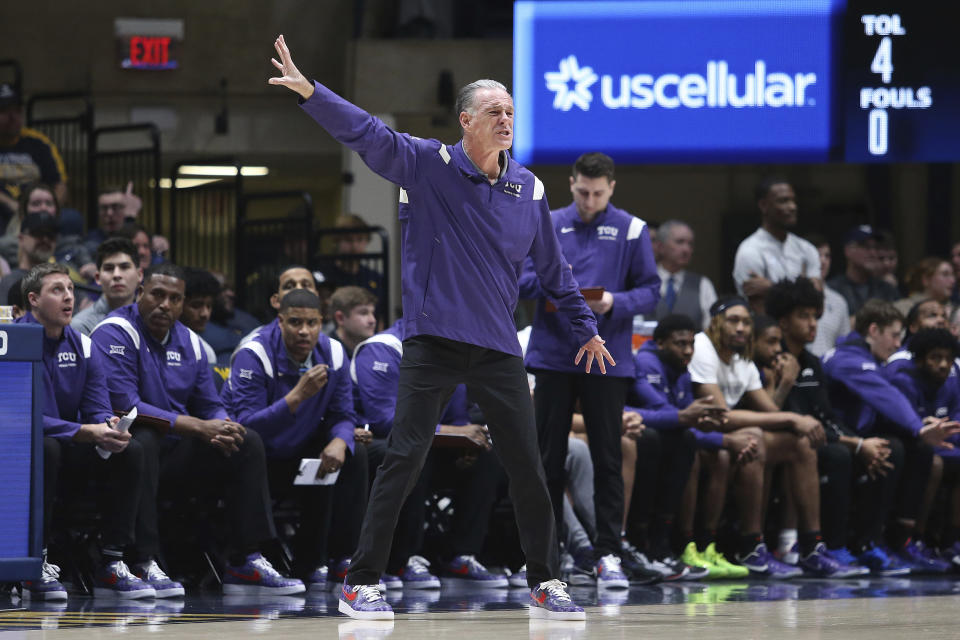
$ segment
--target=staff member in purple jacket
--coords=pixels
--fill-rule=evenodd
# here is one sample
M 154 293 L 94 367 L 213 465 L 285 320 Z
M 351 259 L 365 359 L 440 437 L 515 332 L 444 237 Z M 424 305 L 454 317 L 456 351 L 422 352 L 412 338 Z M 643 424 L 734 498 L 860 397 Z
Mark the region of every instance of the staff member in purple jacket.
M 134 552 L 141 562 L 153 562 L 160 550 L 157 507 L 158 489 L 162 479 L 165 488 L 216 487 L 225 500 L 231 535 L 229 564 L 223 576 L 224 593 L 260 593 L 281 595 L 305 591 L 302 581 L 283 578 L 258 551 L 259 543 L 275 537 L 268 490 L 263 445 L 259 435 L 230 420 L 216 392 L 209 363 L 197 335 L 178 321 L 184 302 L 185 285 L 183 269 L 169 262 L 148 267 L 136 303 L 113 310 L 90 334 L 95 346 L 104 357 L 111 405 L 118 411 L 137 407 L 139 415 L 152 416 L 165 425 L 162 432 L 150 426 L 135 426 L 130 433 L 144 448 L 145 470 L 137 522 Z
M 423 464 L 443 408 L 458 383 L 465 383 L 487 417 L 494 444 L 511 481 L 510 492 L 516 511 L 522 545 L 527 556 L 532 616 L 583 619 L 583 610 L 572 602 L 560 580 L 554 519 L 538 455 L 531 402 L 512 315 L 518 299 L 517 278 L 525 258 L 531 256 L 542 285 L 570 321 L 580 350 L 567 353 L 578 362 L 586 353 L 588 372 L 595 358 L 603 371 L 612 360 L 596 330 L 596 323 L 562 257 L 552 226 L 542 182 L 508 155 L 513 136 L 513 100 L 501 83 L 478 80 L 461 89 L 456 108 L 464 139 L 453 146 L 394 132 L 381 121 L 300 74 L 281 35 L 274 44 L 281 61 L 271 60 L 283 76 L 271 78 L 269 83 L 285 86 L 301 95 L 301 107 L 336 139 L 358 153 L 375 172 L 400 186 L 403 304 L 405 316 L 404 345 L 395 422 L 388 453 L 377 474 L 358 547 L 341 593 L 340 611 L 355 617 L 392 619 L 392 611 L 375 586 L 386 566 L 392 532 L 401 506 Z
M 95 595 L 116 595 L 125 599 L 155 596 L 155 590 L 131 573 L 123 560 L 123 549 L 133 541 L 143 462 L 143 449 L 126 434 L 113 429 L 117 421 L 108 403 L 107 387 L 100 354 L 92 348 L 91 340 L 70 327 L 74 302 L 73 287 L 67 268 L 59 264 L 45 263 L 30 269 L 20 285 L 29 311 L 17 322 L 40 325 L 44 328 L 43 351 L 44 512 L 44 545 L 48 540 L 54 505 L 61 473 L 72 482 L 92 475 L 101 478 L 109 487 L 99 495 L 101 506 L 101 565 L 95 575 Z M 24 599 L 43 600 L 66 600 L 67 592 L 59 581 L 59 568 L 47 562 L 45 548 L 40 580 L 22 582 L 21 592 Z M 113 454 L 106 461 L 96 455 L 93 444 Z
M 660 282 L 645 222 L 609 204 L 615 185 L 613 160 L 603 153 L 586 153 L 574 163 L 570 184 L 574 202 L 551 213 L 552 225 L 575 279 L 583 286 L 605 288 L 601 299 L 587 302 L 598 319 L 598 329 L 608 338 L 610 354 L 620 362 L 610 377 L 580 372 L 567 355 L 583 342 L 566 321 L 545 310 L 547 298 L 552 296 L 541 288 L 530 260 L 521 278 L 521 296 L 539 299 L 526 358 L 526 367 L 537 377 L 534 398 L 539 443 L 558 528 L 561 524 L 568 436 L 574 405 L 579 398 L 594 468 L 594 490 L 597 532 L 594 557 L 598 586 L 626 588 L 630 585 L 620 566 L 624 493 L 621 466 L 621 424 L 623 408 L 634 370 L 631 355 L 632 317 L 653 311 L 658 301 Z
M 312 291 L 297 289 L 282 298 L 277 318 L 241 347 L 234 360 L 230 377 L 220 392 L 225 404 L 247 428 L 255 430 L 263 438 L 272 497 L 276 498 L 292 493 L 301 506 L 300 523 L 293 541 L 294 569 L 310 584 L 321 584 L 327 581 L 327 544 L 334 485 L 292 487 L 301 459 L 320 457 L 322 473 L 354 474 L 350 481 L 366 485 L 366 453 L 364 447 L 355 445 L 354 431 L 357 420 L 353 405 L 353 391 L 348 371 L 349 362 L 341 343 L 322 334 L 321 301 Z M 366 501 L 364 490 L 359 499 Z

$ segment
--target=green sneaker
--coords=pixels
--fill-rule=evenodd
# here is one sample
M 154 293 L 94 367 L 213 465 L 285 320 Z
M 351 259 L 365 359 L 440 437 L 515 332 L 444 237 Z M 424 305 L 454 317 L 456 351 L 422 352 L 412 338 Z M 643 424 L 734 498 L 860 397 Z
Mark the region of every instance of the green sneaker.
M 724 571 L 724 577 L 737 579 L 740 578 L 746 578 L 749 574 L 749 568 L 729 562 L 722 554 L 716 550 L 715 543 L 711 542 L 707 547 L 703 554 L 703 558 L 708 562 L 720 568 Z
M 690 541 L 685 548 L 681 556 L 681 561 L 688 565 L 707 569 L 709 573 L 707 574 L 706 579 L 719 579 L 727 577 L 724 569 L 710 562 L 697 550 L 695 542 Z

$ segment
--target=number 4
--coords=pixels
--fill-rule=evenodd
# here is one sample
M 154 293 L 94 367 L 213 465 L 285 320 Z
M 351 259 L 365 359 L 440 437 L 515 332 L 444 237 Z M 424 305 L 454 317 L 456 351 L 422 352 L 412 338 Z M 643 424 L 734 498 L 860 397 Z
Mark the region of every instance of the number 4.
M 883 83 L 889 83 L 892 78 L 893 67 L 892 58 L 892 39 L 888 36 L 882 38 L 879 45 L 870 67 L 871 72 L 881 75 Z

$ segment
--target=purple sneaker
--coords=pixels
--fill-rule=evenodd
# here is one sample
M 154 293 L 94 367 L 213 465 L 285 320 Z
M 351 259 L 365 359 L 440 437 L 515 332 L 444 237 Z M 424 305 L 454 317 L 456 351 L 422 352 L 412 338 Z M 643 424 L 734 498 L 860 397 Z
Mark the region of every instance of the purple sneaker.
M 596 583 L 599 588 L 619 588 L 628 589 L 630 584 L 629 580 L 621 569 L 621 560 L 617 555 L 609 554 L 600 558 L 596 565 Z
M 951 568 L 951 564 L 937 557 L 919 540 L 909 540 L 899 553 L 900 558 L 911 568 L 911 573 L 921 574 L 922 573 L 932 574 L 947 573 Z
M 25 581 L 21 583 L 21 597 L 25 600 L 67 601 L 67 592 L 64 586 L 59 581 L 60 568 L 56 565 L 48 564 L 45 559 L 42 563 L 40 579 L 33 581 Z
M 476 585 L 486 587 L 507 587 L 509 584 L 506 575 L 491 572 L 472 555 L 461 555 L 456 557 L 442 567 L 443 576 L 469 581 Z
M 540 584 L 531 591 L 531 600 L 529 608 L 529 614 L 531 618 L 559 620 L 585 620 L 585 614 L 584 609 L 574 603 L 566 591 L 566 583 L 554 579 Z
M 847 578 L 862 574 L 861 567 L 842 564 L 829 553 L 824 542 L 819 542 L 811 553 L 800 558 L 799 565 L 805 575 L 826 578 Z
M 960 542 L 955 542 L 951 545 L 940 549 L 940 558 L 951 564 L 953 571 L 960 571 Z
M 759 543 L 752 552 L 744 557 L 738 557 L 738 561 L 749 569 L 752 574 L 778 579 L 786 579 L 800 576 L 804 573 L 800 567 L 788 565 L 776 559 L 768 550 L 764 543 Z
M 133 567 L 135 575 L 147 584 L 154 588 L 157 598 L 183 597 L 185 593 L 184 587 L 181 583 L 174 581 L 168 577 L 155 560 L 150 560 L 149 562 L 137 564 Z
M 268 560 L 259 553 L 255 553 L 248 556 L 245 563 L 240 566 L 227 566 L 223 576 L 223 594 L 231 594 L 290 595 L 304 592 L 306 588 L 301 580 L 282 576 L 271 564 Z
M 409 558 L 406 566 L 400 574 L 399 578 L 401 579 L 404 587 L 411 589 L 439 589 L 441 585 L 439 578 L 431 573 L 429 569 L 430 563 L 424 558 L 418 555 L 414 555 Z
M 311 573 L 306 577 L 305 584 L 308 588 L 316 586 L 321 588 L 325 587 L 328 580 L 328 567 L 324 565 L 319 566 Z
M 378 585 L 358 585 L 352 586 L 344 583 L 340 592 L 338 606 L 339 611 L 352 618 L 364 620 L 394 620 L 394 615 L 392 608 L 383 598 Z
M 152 598 L 156 596 L 156 592 L 154 588 L 130 572 L 128 567 L 121 559 L 109 563 L 97 571 L 94 576 L 94 593 L 95 597 L 111 596 L 126 599 Z
M 523 565 L 522 567 L 508 576 L 508 582 L 511 587 L 525 588 L 528 586 L 527 581 L 527 574 L 526 565 Z

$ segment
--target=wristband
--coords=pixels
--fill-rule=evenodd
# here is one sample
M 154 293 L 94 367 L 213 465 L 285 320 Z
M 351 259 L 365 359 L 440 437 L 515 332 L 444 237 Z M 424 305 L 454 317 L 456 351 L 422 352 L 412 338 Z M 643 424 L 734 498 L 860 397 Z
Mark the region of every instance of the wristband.
M 864 438 L 860 438 L 857 445 L 855 449 L 855 455 L 859 454 L 860 451 L 864 442 Z

